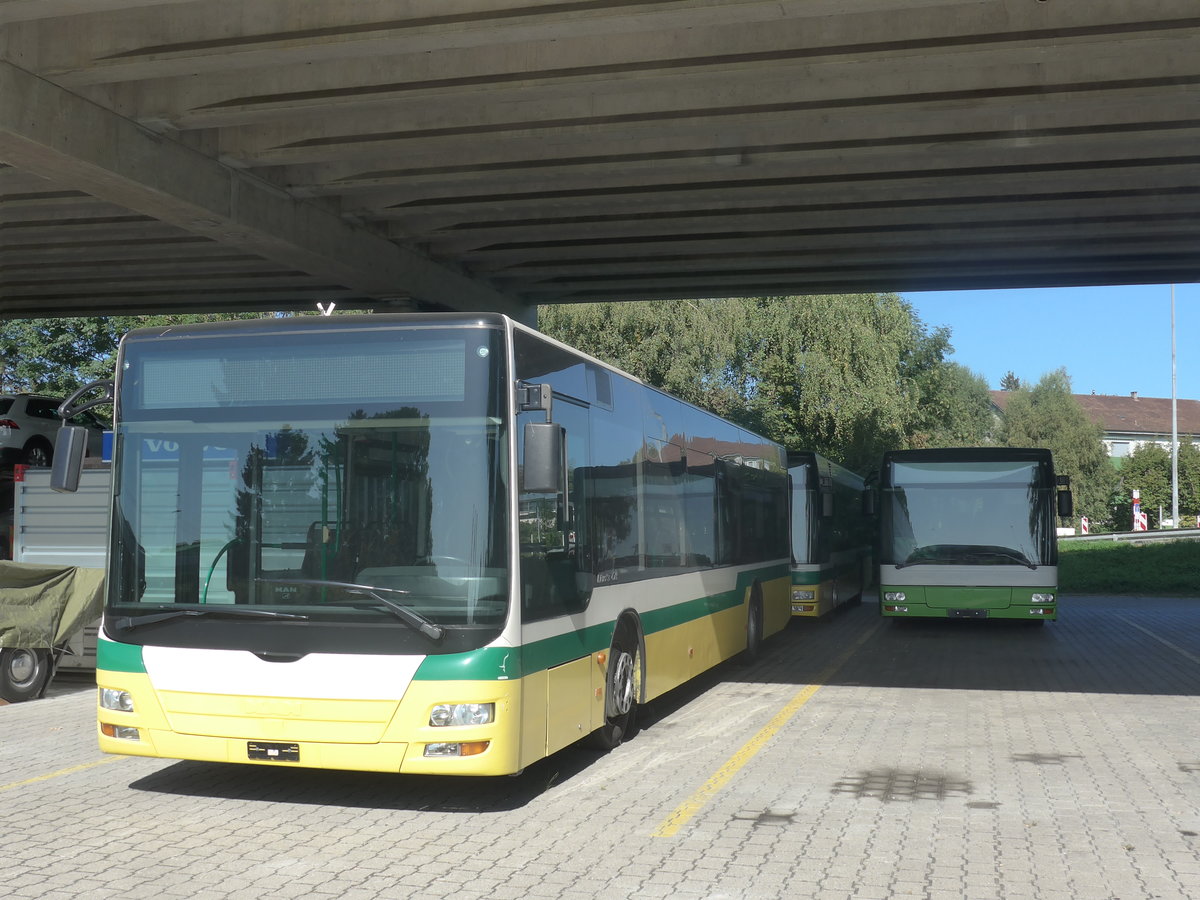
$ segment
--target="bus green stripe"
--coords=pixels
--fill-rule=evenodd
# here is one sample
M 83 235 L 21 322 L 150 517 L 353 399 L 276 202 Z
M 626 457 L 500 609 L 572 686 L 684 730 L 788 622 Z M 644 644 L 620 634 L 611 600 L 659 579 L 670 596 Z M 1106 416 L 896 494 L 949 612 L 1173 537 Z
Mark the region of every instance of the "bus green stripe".
M 490 680 L 513 679 L 556 666 L 610 648 L 615 622 L 608 622 L 529 643 L 521 648 L 491 647 L 465 653 L 428 656 L 414 674 L 414 680 Z M 739 573 L 736 589 L 643 613 L 641 617 L 643 632 L 649 635 L 741 605 L 746 591 L 755 580 L 764 581 L 787 577 L 786 566 L 773 566 Z
M 485 680 L 517 679 L 524 675 L 521 648 L 499 647 L 487 647 L 465 653 L 434 655 L 425 658 L 414 675 L 414 680 L 427 681 Z
M 143 662 L 141 645 L 137 645 L 114 642 L 101 637 L 98 641 L 97 648 L 97 670 L 132 673 L 145 673 L 146 669 Z

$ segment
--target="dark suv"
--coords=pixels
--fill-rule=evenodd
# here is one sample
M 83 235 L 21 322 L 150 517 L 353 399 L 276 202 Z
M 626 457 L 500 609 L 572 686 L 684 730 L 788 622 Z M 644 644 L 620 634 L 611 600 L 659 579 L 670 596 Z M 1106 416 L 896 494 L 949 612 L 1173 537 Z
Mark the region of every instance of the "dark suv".
M 58 398 L 29 394 L 0 394 L 0 467 L 8 467 L 15 463 L 36 466 L 50 466 L 52 459 L 61 421 L 56 412 L 62 401 Z M 108 426 L 90 412 L 85 412 L 71 418 L 71 424 L 89 428 L 88 456 L 101 456 L 103 435 Z

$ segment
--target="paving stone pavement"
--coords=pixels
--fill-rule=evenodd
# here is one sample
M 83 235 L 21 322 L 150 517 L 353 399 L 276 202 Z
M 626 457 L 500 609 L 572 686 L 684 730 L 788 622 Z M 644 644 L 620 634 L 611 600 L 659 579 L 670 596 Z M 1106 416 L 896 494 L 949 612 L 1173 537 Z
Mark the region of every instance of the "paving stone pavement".
M 794 622 L 751 667 L 726 665 L 653 705 L 636 737 L 607 756 L 572 747 L 516 777 L 469 781 L 107 757 L 94 747 L 93 689 L 80 676 L 63 677 L 44 700 L 0 707 L 0 896 L 7 898 L 350 898 L 812 898 L 816 900 L 1179 900 L 1200 897 L 1200 599 L 1066 597 L 1060 621 L 1038 628 L 998 621 L 881 621 L 872 601 L 819 622 Z

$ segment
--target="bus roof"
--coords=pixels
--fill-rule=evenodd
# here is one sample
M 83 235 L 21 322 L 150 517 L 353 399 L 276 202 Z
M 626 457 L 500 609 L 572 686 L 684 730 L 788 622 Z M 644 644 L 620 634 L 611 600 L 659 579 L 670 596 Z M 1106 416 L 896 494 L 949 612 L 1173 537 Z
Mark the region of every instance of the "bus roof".
M 911 450 L 895 450 L 885 452 L 883 460 L 884 464 L 895 461 L 902 462 L 959 462 L 982 461 L 1052 461 L 1052 452 L 1045 448 L 969 447 L 971 448 L 942 448 Z

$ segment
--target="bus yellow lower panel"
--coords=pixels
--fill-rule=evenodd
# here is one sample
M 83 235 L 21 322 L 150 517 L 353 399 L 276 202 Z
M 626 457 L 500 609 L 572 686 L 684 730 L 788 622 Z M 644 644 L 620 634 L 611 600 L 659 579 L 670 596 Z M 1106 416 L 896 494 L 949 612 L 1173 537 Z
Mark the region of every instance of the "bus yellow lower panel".
M 135 711 L 98 710 L 100 750 L 110 753 L 218 762 L 428 774 L 488 775 L 510 774 L 523 768 L 520 751 L 522 685 L 520 681 L 413 681 L 398 706 L 389 701 L 396 713 L 373 741 L 353 740 L 363 732 L 355 727 L 339 733 L 336 722 L 289 721 L 276 716 L 249 717 L 243 714 L 248 709 L 286 710 L 289 699 L 187 694 L 185 723 L 210 731 L 187 733 L 173 727 L 147 675 L 101 671 L 96 674 L 99 686 L 130 692 Z M 496 720 L 486 725 L 436 727 L 430 724 L 430 711 L 440 703 L 493 703 Z M 428 746 L 484 748 L 481 752 L 463 756 L 426 755 Z M 254 759 L 251 745 L 280 753 L 276 758 Z M 344 701 L 349 718 L 362 712 L 362 701 Z M 137 728 L 137 741 L 103 733 L 106 725 L 124 735 Z M 330 717 L 330 705 L 343 701 L 322 700 L 317 705 L 323 716 Z M 212 727 L 236 727 L 236 734 L 215 732 Z M 307 708 L 303 698 L 295 698 L 294 712 Z

